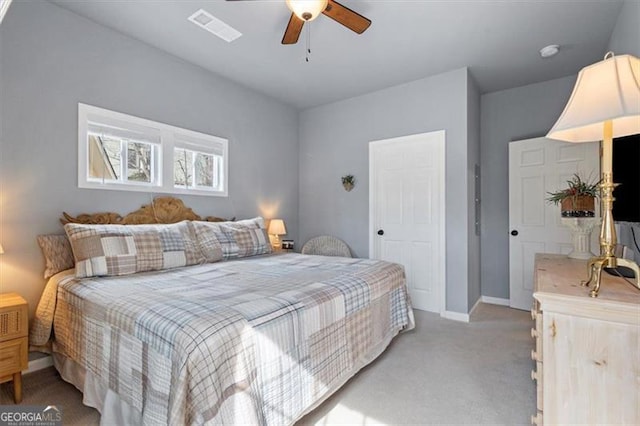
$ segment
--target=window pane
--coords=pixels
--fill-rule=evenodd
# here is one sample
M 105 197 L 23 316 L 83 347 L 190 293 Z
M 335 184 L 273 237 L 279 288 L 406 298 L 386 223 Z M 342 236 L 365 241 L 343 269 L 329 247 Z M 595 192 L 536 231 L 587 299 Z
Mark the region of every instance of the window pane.
M 155 192 L 219 196 L 228 197 L 227 171 L 228 163 L 228 140 L 136 117 L 83 104 L 78 104 L 78 152 L 78 187 L 85 188 L 130 191 L 151 191 Z
M 152 148 L 150 144 L 138 142 L 127 142 L 127 178 L 129 181 L 151 183 L 152 156 Z
M 176 186 L 187 187 L 191 185 L 192 163 L 193 154 L 191 151 L 183 149 L 174 149 L 174 185 Z
M 116 181 L 120 179 L 121 163 L 121 142 L 119 139 L 93 135 L 88 135 L 89 147 L 89 167 L 88 174 L 89 178 L 98 179 L 108 181 Z
M 223 188 L 222 178 L 223 164 L 222 157 L 214 154 L 213 159 L 213 185 L 214 189 L 219 190 Z
M 196 153 L 195 166 L 195 171 L 196 185 L 200 186 L 213 187 L 214 158 L 211 154 Z

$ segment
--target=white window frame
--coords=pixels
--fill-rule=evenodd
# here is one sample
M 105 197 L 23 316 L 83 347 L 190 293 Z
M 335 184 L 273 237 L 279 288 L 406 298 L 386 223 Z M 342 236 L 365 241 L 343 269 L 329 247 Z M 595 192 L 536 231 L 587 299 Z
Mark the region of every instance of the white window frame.
M 228 197 L 228 167 L 229 163 L 228 140 L 224 138 L 205 134 L 85 104 L 78 103 L 78 188 L 178 194 L 183 194 Z M 121 181 L 103 181 L 89 178 L 89 160 L 88 137 L 89 133 L 95 132 L 95 128 L 101 126 L 116 127 L 124 133 L 130 132 L 141 137 L 131 137 L 132 142 L 138 140 L 158 145 L 154 157 L 156 169 L 151 172 L 156 177 L 156 181 L 151 183 L 133 183 L 125 179 Z M 174 156 L 175 148 L 185 147 L 192 150 L 221 156 L 222 173 L 220 177 L 222 181 L 220 190 L 202 187 L 178 187 L 174 185 Z
M 189 166 L 189 170 L 192 174 L 191 179 L 191 184 L 187 181 L 186 185 L 175 185 L 175 175 L 174 178 L 174 188 L 181 188 L 200 189 L 210 191 L 216 189 L 212 189 L 207 186 L 197 184 L 196 171 L 196 159 L 197 155 L 207 155 L 212 157 L 213 161 L 212 167 L 214 172 L 212 177 L 213 183 L 217 186 L 223 184 L 223 179 L 218 170 L 221 168 L 222 156 L 218 154 L 210 152 L 206 152 L 195 147 L 188 148 L 186 147 L 174 147 L 174 162 L 176 153 L 188 151 L 192 153 L 192 157 Z
M 122 136 L 120 150 L 121 160 L 119 168 L 120 179 L 109 179 L 107 180 L 88 176 L 88 169 L 86 178 L 87 182 L 98 184 L 101 186 L 108 184 L 118 186 L 142 186 L 146 188 L 153 188 L 161 185 L 161 181 L 162 175 L 160 171 L 162 163 L 162 156 L 160 143 L 151 142 L 140 137 L 132 139 Z M 122 142 L 131 143 L 141 143 L 150 145 L 151 149 L 151 159 L 152 163 L 151 172 L 151 182 L 142 182 L 130 181 L 128 177 L 128 146 Z M 87 138 L 91 135 L 100 138 L 98 132 L 88 129 L 87 134 Z M 87 151 L 87 160 L 90 153 Z
M 226 168 L 225 160 L 228 156 L 225 151 L 220 145 L 217 146 L 207 143 L 200 138 L 195 134 L 191 135 L 184 133 L 180 134 L 174 134 L 171 156 L 172 160 L 172 171 L 175 151 L 182 149 L 188 150 L 194 153 L 193 161 L 195 161 L 195 153 L 209 154 L 215 157 L 222 157 L 218 167 L 222 167 L 223 172 L 219 179 L 223 189 L 226 187 L 227 176 L 225 172 Z M 171 176 L 171 183 L 176 193 L 182 193 L 182 191 L 196 191 L 215 192 L 216 190 L 195 184 L 195 169 L 194 167 L 192 179 L 192 186 L 187 187 L 174 185 L 174 175 Z

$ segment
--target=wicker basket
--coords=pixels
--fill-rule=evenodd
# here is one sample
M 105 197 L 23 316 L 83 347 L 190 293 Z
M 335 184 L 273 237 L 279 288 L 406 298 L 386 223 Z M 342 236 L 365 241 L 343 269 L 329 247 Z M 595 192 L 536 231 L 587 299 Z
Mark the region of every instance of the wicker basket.
M 561 211 L 562 217 L 595 217 L 595 198 L 591 196 L 580 195 L 580 196 L 567 197 L 561 201 Z

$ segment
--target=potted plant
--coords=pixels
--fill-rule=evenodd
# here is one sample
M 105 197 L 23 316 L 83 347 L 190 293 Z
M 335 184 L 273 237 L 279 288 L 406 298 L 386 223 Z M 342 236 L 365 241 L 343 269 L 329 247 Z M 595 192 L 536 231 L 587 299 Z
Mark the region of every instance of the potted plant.
M 348 192 L 352 190 L 355 184 L 355 178 L 353 175 L 349 174 L 342 177 L 341 176 L 342 183 L 346 191 L 348 191 Z
M 545 199 L 549 202 L 553 202 L 556 205 L 560 204 L 562 217 L 595 217 L 595 200 L 599 195 L 599 182 L 594 183 L 583 180 L 578 174 L 574 174 L 572 178 L 567 181 L 568 187 L 564 189 L 554 192 L 548 192 L 549 196 Z

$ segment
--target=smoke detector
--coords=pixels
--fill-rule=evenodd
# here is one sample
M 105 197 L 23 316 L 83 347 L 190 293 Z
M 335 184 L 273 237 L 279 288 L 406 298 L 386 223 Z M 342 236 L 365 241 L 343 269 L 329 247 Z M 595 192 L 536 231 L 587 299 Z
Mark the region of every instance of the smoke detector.
M 557 54 L 559 50 L 559 45 L 549 45 L 542 48 L 539 52 L 542 58 L 546 58 L 551 57 Z

